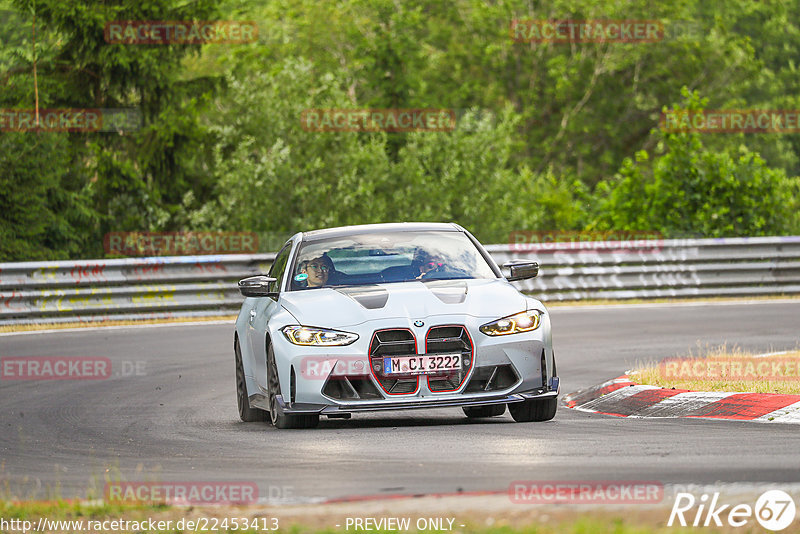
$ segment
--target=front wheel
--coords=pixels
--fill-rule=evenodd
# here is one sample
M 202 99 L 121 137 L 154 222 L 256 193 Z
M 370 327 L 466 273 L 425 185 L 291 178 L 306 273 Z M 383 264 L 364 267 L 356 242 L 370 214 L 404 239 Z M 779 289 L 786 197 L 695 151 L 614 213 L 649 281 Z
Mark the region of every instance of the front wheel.
M 251 407 L 249 401 L 247 393 L 241 353 L 238 336 L 235 341 L 236 384 L 237 400 L 237 405 L 240 418 L 243 422 L 263 422 L 268 420 L 268 414 L 266 411 Z
M 513 419 L 517 422 L 536 422 L 547 421 L 553 419 L 557 410 L 558 401 L 557 396 L 543 399 L 530 399 L 525 401 L 514 403 L 508 403 L 508 409 Z
M 319 414 L 306 414 L 298 415 L 280 414 L 278 409 L 277 396 L 280 391 L 280 387 L 276 362 L 272 345 L 270 344 L 267 350 L 267 376 L 269 395 L 270 419 L 273 425 L 279 429 L 292 429 L 315 428 L 319 423 Z

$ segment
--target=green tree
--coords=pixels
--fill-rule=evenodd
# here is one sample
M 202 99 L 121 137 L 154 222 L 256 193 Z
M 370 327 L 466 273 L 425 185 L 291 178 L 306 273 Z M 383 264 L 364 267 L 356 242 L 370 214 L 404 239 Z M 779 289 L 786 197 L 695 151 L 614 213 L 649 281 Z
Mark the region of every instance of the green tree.
M 646 151 L 638 152 L 635 162 L 627 158 L 614 179 L 599 185 L 593 227 L 603 229 L 659 231 L 666 236 L 700 235 L 710 237 L 776 235 L 800 232 L 800 204 L 798 200 L 800 185 L 797 178 L 787 178 L 784 170 L 769 167 L 761 157 L 743 145 L 726 151 L 710 150 L 704 146 L 698 133 L 676 133 L 663 136 L 663 153 L 651 159 Z M 700 110 L 705 103 L 697 94 L 684 91 L 687 100 L 685 109 Z
M 65 137 L 57 133 L 5 133 L 0 136 L 0 259 L 11 261 L 52 259 L 57 255 L 62 257 L 79 255 L 86 247 L 87 234 L 83 229 L 95 223 L 95 214 L 90 208 L 90 188 L 65 188 L 64 184 L 71 182 L 75 174 L 70 164 L 70 156 Z
M 68 145 L 59 144 L 68 155 L 62 174 L 63 178 L 54 188 L 51 210 L 60 226 L 74 225 L 82 235 L 83 250 L 50 250 L 50 257 L 102 255 L 102 235 L 109 230 L 162 230 L 179 228 L 187 223 L 179 218 L 183 196 L 191 189 L 199 202 L 204 202 L 213 188 L 208 177 L 209 152 L 203 150 L 205 134 L 199 119 L 218 83 L 213 77 L 181 78 L 181 61 L 188 54 L 200 52 L 199 46 L 185 45 L 143 46 L 105 43 L 104 24 L 116 20 L 208 20 L 216 17 L 215 1 L 207 0 L 186 4 L 163 0 L 143 3 L 127 0 L 91 5 L 75 0 L 13 0 L 16 23 L 31 28 L 35 15 L 37 31 L 36 57 L 40 108 L 134 108 L 141 114 L 143 127 L 138 131 L 78 133 L 61 133 Z M 5 86 L 0 98 L 0 106 L 31 109 L 34 105 L 32 33 L 11 32 L 17 41 L 11 51 L 0 56 Z M 81 213 L 98 215 L 82 219 L 78 226 L 70 217 Z M 49 158 L 47 153 L 33 157 Z M 69 204 L 79 198 L 80 205 Z
M 318 132 L 305 130 L 301 124 L 302 113 L 308 109 L 348 107 L 348 99 L 332 74 L 318 75 L 308 61 L 288 59 L 268 70 L 254 71 L 242 79 L 230 77 L 227 103 L 209 127 L 217 140 L 213 149 L 217 198 L 187 215 L 195 226 L 209 229 L 290 232 L 303 228 L 384 221 L 391 198 L 374 193 L 389 179 L 388 162 L 383 149 L 385 135 L 347 132 Z M 193 199 L 187 198 L 186 204 L 191 207 Z

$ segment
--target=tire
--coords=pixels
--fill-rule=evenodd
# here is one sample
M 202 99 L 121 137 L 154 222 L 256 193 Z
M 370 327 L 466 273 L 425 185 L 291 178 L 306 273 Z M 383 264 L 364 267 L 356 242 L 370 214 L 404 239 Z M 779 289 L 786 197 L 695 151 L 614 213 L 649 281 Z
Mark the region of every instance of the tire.
M 506 404 L 500 404 L 498 405 L 481 406 L 471 407 L 462 407 L 464 414 L 469 418 L 485 418 L 499 416 L 503 415 L 506 410 Z
M 272 345 L 270 344 L 267 350 L 267 376 L 270 412 L 269 414 L 271 423 L 278 429 L 298 429 L 313 428 L 319 425 L 319 414 L 309 414 L 297 415 L 279 414 L 277 408 L 277 401 L 276 397 L 280 389 L 276 362 Z
M 242 357 L 238 337 L 235 340 L 236 383 L 237 401 L 237 405 L 240 418 L 243 422 L 264 422 L 270 420 L 266 411 L 251 407 L 249 401 L 246 389 L 245 378 L 243 368 Z
M 532 399 L 515 403 L 509 403 L 508 408 L 513 419 L 517 422 L 538 422 L 547 421 L 553 419 L 557 411 L 558 401 L 557 397 L 542 399 Z

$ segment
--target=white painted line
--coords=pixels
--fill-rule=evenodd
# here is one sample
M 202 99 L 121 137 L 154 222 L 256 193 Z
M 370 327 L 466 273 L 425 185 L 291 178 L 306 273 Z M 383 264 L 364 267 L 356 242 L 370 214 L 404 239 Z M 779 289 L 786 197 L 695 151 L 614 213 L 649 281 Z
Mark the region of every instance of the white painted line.
M 585 405 L 577 405 L 569 409 L 577 410 L 575 411 L 580 411 L 590 413 L 596 413 L 597 411 L 598 410 L 588 409 L 583 406 Z
M 564 396 L 564 402 L 570 402 L 575 398 L 583 395 L 586 391 L 597 390 L 610 386 L 614 384 L 623 383 L 629 383 L 630 379 L 626 377 L 619 377 L 614 379 L 609 380 L 599 385 L 584 389 L 568 394 Z M 571 409 L 578 409 L 577 405 Z
M 789 423 L 800 424 L 800 401 L 780 409 L 779 409 L 755 419 L 755 421 L 762 422 Z
M 767 353 L 755 355 L 752 357 L 757 358 L 762 358 L 772 356 L 780 355 L 789 353 L 795 351 L 790 351 L 786 350 L 788 351 L 783 351 Z
M 610 410 L 603 409 L 603 406 L 609 403 L 613 404 L 621 400 L 636 394 L 642 391 L 653 389 L 662 389 L 656 386 L 644 385 L 634 385 L 632 386 L 626 386 L 587 402 L 580 406 L 583 408 L 594 411 L 606 412 Z
M 667 418 L 682 417 L 712 403 L 736 394 L 732 392 L 685 392 L 663 399 L 657 403 L 647 408 L 642 409 L 639 413 L 630 417 L 635 417 L 644 418 L 648 417 L 655 418 Z

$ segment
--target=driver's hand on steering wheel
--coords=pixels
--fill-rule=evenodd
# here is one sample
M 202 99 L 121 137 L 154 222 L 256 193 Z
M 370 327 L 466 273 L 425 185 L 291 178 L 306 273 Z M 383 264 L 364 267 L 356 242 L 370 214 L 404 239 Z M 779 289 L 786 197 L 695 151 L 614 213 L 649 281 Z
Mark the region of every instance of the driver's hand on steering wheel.
M 433 260 L 422 264 L 419 268 L 421 272 L 417 279 L 421 279 L 424 278 L 431 273 L 443 270 L 444 262 Z

